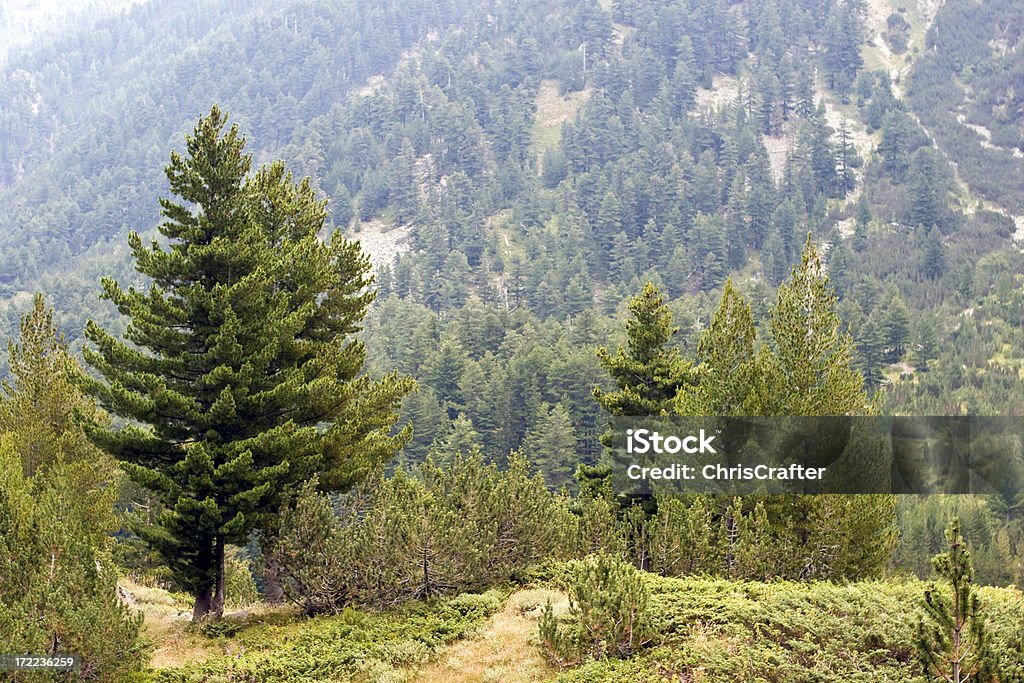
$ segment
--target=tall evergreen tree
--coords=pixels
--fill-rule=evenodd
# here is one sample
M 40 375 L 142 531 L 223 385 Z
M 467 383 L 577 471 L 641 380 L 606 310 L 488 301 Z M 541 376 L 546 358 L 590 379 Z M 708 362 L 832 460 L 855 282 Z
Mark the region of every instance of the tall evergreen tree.
M 945 270 L 946 264 L 945 248 L 942 242 L 942 238 L 938 229 L 933 226 L 928 231 L 925 240 L 925 248 L 923 262 L 923 268 L 925 275 L 931 279 L 935 279 L 941 276 Z
M 76 423 L 76 414 L 98 422 L 105 419 L 92 401 L 87 399 L 73 382 L 72 375 L 81 370 L 70 354 L 66 343 L 53 322 L 53 311 L 48 306 L 42 294 L 36 293 L 31 311 L 22 318 L 19 341 L 8 343 L 10 378 L 2 383 L 3 398 L 0 402 L 0 429 L 11 434 L 12 444 L 20 456 L 25 476 L 31 477 L 39 468 L 54 464 L 59 458 L 73 458 L 90 461 L 100 480 L 114 477 L 114 462 L 88 443 L 83 432 Z
M 295 184 L 281 162 L 265 167 L 249 178 L 251 158 L 235 125 L 225 132 L 226 118 L 215 106 L 187 138 L 187 157 L 173 152 L 166 172 L 171 190 L 182 202 L 163 199 L 161 233 L 169 243 L 145 245 L 137 232 L 128 238 L 138 271 L 152 280 L 147 291 L 124 289 L 110 277 L 103 281 L 104 296 L 131 320 L 122 342 L 90 320 L 85 358 L 102 378 L 84 378 L 83 385 L 109 411 L 129 421 L 119 430 L 91 422 L 87 433 L 95 443 L 120 460 L 134 480 L 160 494 L 166 507 L 156 526 L 138 530 L 170 566 L 176 579 L 196 597 L 193 619 L 219 618 L 223 611 L 225 544 L 245 542 L 254 529 L 271 526 L 275 514 L 303 481 L 318 473 L 323 487 L 338 490 L 359 479 L 372 466 L 391 457 L 409 437 L 408 429 L 390 436 L 398 403 L 413 383 L 394 374 L 376 382 L 361 372 L 366 351 L 361 342 L 351 339 L 373 297 L 368 260 L 357 245 L 335 232 L 326 243 L 317 238 L 327 219 L 326 202 L 317 199 L 307 179 Z
M 114 508 L 119 486 L 113 461 L 89 443 L 75 419 L 76 413 L 101 421 L 104 417 L 68 377 L 79 369 L 53 324 L 52 313 L 41 295 L 36 295 L 32 310 L 22 318 L 20 341 L 10 344 L 11 381 L 4 381 L 0 412 L 0 532 L 0 642 L 7 651 L 43 655 L 76 654 L 80 661 L 75 680 L 123 680 L 142 667 L 146 649 L 138 636 L 142 619 L 117 598 L 117 576 L 109 560 L 110 534 L 118 528 Z M 25 680 L 15 673 L 13 679 L 0 675 L 3 680 Z
M 863 378 L 851 368 L 854 348 L 852 338 L 841 329 L 839 317 L 835 310 L 835 296 L 809 234 L 799 266 L 794 268 L 791 280 L 780 287 L 777 304 L 772 310 L 770 328 L 774 349 L 762 348 L 762 359 L 766 372 L 763 397 L 765 414 L 784 415 L 855 415 L 871 408 L 863 387 Z
M 742 415 L 746 412 L 757 369 L 754 345 L 756 333 L 750 307 L 729 279 L 725 284 L 721 301 L 708 327 L 701 335 L 697 351 L 698 363 L 697 367 L 698 383 L 693 389 L 679 393 L 675 408 L 678 413 L 684 415 Z
M 524 439 L 522 449 L 524 454 L 537 469 L 541 471 L 547 484 L 555 488 L 571 484 L 575 464 L 579 461 L 576 445 L 576 436 L 569 411 L 560 402 L 552 406 L 546 403 L 542 404 L 538 410 L 535 422 Z
M 647 282 L 641 294 L 632 298 L 629 306 L 630 314 L 626 327 L 628 341 L 625 349 L 620 347 L 613 356 L 604 346 L 598 349 L 598 359 L 617 385 L 616 391 L 606 392 L 598 387 L 593 390 L 594 397 L 604 410 L 612 415 L 639 416 L 660 414 L 671 410 L 671 403 L 681 388 L 693 383 L 693 368 L 690 362 L 680 357 L 678 349 L 672 345 L 672 338 L 679 330 L 673 324 L 672 317 L 657 287 Z

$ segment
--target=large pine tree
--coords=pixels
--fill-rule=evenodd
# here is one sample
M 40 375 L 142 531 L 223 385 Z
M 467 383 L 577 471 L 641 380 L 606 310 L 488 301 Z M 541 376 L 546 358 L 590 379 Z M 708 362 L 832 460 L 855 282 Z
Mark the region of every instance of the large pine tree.
M 323 242 L 319 237 L 328 217 L 325 201 L 317 199 L 307 179 L 296 184 L 279 161 L 250 175 L 251 158 L 235 125 L 226 130 L 226 118 L 215 106 L 187 138 L 187 156 L 172 153 L 166 172 L 175 200 L 161 199 L 164 241 L 146 245 L 136 232 L 128 238 L 138 271 L 150 280 L 147 290 L 124 289 L 112 279 L 103 279 L 103 295 L 131 320 L 121 341 L 92 321 L 87 325 L 85 359 L 103 377 L 87 379 L 84 386 L 125 423 L 119 430 L 92 423 L 88 430 L 93 441 L 120 460 L 135 480 L 161 495 L 166 509 L 154 527 L 138 530 L 170 566 L 177 580 L 196 597 L 193 619 L 218 618 L 224 609 L 224 545 L 244 542 L 253 530 L 268 526 L 299 484 L 316 474 L 324 488 L 340 490 L 360 478 L 372 466 L 391 457 L 408 438 L 408 432 L 390 435 L 399 401 L 411 388 L 411 381 L 392 374 L 376 382 L 361 373 L 365 355 L 363 344 L 352 337 L 373 297 L 369 262 L 358 244 L 334 232 Z

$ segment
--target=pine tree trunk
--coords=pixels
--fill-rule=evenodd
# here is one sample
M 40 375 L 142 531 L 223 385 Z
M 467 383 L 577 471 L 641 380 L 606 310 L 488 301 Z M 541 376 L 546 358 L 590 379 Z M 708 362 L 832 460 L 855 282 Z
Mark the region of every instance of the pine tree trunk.
M 225 543 L 223 537 L 218 536 L 216 540 L 215 549 L 216 570 L 215 590 L 211 612 L 211 618 L 218 621 L 223 615 L 225 603 Z
M 218 621 L 222 616 L 224 608 L 224 585 L 225 547 L 223 538 L 217 536 L 214 546 L 213 560 L 216 571 L 212 580 L 205 581 L 196 592 L 196 598 L 192 620 L 194 624 L 204 620 Z
M 284 593 L 280 578 L 280 566 L 278 562 L 272 560 L 267 563 L 264 574 L 265 583 L 264 590 L 264 598 L 267 603 L 276 605 L 281 604 L 284 600 Z
M 213 598 L 213 584 L 202 586 L 197 592 L 192 620 L 194 624 L 208 618 L 212 608 Z

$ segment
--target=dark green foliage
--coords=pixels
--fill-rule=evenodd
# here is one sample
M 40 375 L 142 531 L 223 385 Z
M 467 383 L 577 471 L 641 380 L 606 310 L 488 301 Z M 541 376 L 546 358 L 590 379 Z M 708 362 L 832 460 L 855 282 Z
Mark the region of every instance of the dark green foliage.
M 933 558 L 933 565 L 940 580 L 945 584 L 941 589 L 934 586 L 925 591 L 924 600 L 925 619 L 918 623 L 915 641 L 917 656 L 927 676 L 933 680 L 960 683 L 975 681 L 987 683 L 999 680 L 997 663 L 989 647 L 985 620 L 974 583 L 970 555 L 960 531 L 959 519 L 953 518 L 946 532 L 948 551 Z M 946 591 L 947 585 L 951 596 Z
M 91 423 L 88 434 L 100 447 L 123 461 L 136 482 L 158 493 L 166 507 L 155 526 L 138 530 L 172 568 L 176 580 L 196 596 L 195 618 L 220 617 L 224 599 L 224 545 L 245 543 L 252 530 L 266 527 L 297 484 L 319 472 L 322 486 L 337 490 L 359 479 L 368 469 L 389 459 L 408 437 L 408 431 L 389 435 L 399 401 L 412 383 L 393 374 L 378 382 L 360 374 L 365 353 L 362 343 L 351 338 L 374 295 L 367 288 L 369 263 L 357 244 L 335 232 L 325 244 L 318 237 L 326 219 L 325 206 L 306 181 L 296 184 L 278 162 L 247 178 L 251 162 L 236 126 L 225 132 L 225 119 L 216 106 L 187 139 L 188 157 L 173 153 L 167 171 L 171 189 L 183 203 L 161 200 L 165 220 L 160 229 L 170 245 L 145 245 L 136 232 L 128 239 L 139 271 L 152 279 L 147 292 L 121 288 L 112 278 L 104 279 L 104 296 L 131 320 L 122 342 L 95 323 L 88 325 L 86 359 L 103 378 L 84 381 L 84 386 L 110 411 L 134 422 L 118 430 Z
M 939 344 L 938 333 L 938 325 L 934 315 L 926 313 L 919 320 L 916 327 L 915 340 L 916 344 L 913 359 L 920 371 L 928 371 L 928 362 L 937 358 Z
M 282 513 L 279 528 L 264 549 L 264 561 L 269 566 L 273 566 L 280 581 L 284 596 L 300 607 L 305 614 L 332 613 L 340 611 L 350 598 L 345 578 L 347 556 L 344 552 L 343 537 L 337 530 L 337 519 L 332 509 L 329 497 L 317 492 L 317 480 L 306 482 L 300 490 L 293 506 Z
M 431 450 L 437 463 L 476 446 L 498 463 L 520 446 L 553 485 L 580 461 L 595 462 L 602 413 L 589 392 L 622 397 L 628 364 L 603 368 L 594 346 L 631 346 L 621 329 L 628 297 L 649 280 L 676 299 L 667 303 L 681 329 L 665 347 L 688 373 L 678 388 L 650 369 L 678 367 L 655 359 L 633 388 L 666 412 L 859 411 L 861 407 L 930 414 L 1021 411 L 1021 259 L 1009 242 L 1013 223 L 982 210 L 959 218 L 946 153 L 971 187 L 1016 212 L 1019 95 L 1006 86 L 1019 74 L 1013 1 L 947 2 L 910 79 L 912 111 L 884 72 L 859 73 L 864 3 L 854 0 L 735 2 L 615 0 L 610 15 L 596 2 L 405 3 L 397 9 L 364 2 L 295 6 L 268 19 L 260 2 L 244 1 L 197 8 L 188 2 L 137 10 L 96 30 L 22 56 L 0 77 L 6 105 L 0 108 L 0 196 L 6 203 L 0 288 L 10 295 L 41 281 L 66 311 L 60 322 L 74 336 L 89 315 L 116 333 L 119 325 L 83 294 L 100 273 L 132 281 L 110 237 L 148 223 L 146 201 L 159 187 L 159 151 L 186 123 L 179 115 L 224 100 L 261 142 L 258 158 L 282 156 L 317 187 L 335 189 L 331 220 L 339 226 L 358 216 L 411 224 L 409 246 L 387 277 L 395 299 L 375 306 L 365 332 L 370 375 L 401 369 L 425 385 L 402 408 L 417 432 L 403 455 L 417 463 Z M 891 543 L 891 525 L 870 529 L 863 520 L 890 519 L 890 500 L 855 506 L 823 499 L 814 508 L 760 501 L 663 501 L 657 527 L 639 528 L 633 508 L 619 521 L 617 501 L 592 492 L 570 505 L 577 545 L 627 554 L 667 575 L 709 570 L 732 576 L 798 576 L 812 564 L 822 577 L 875 572 Z M 833 341 L 804 356 L 795 338 L 777 345 L 767 305 L 799 259 L 800 236 L 807 230 L 830 243 L 829 272 L 837 291 L 836 316 L 805 316 L 836 332 Z M 735 633 L 693 652 L 690 664 L 663 671 L 684 678 L 815 678 L 807 649 L 790 648 L 788 622 L 772 647 L 744 651 Z M 435 571 L 417 586 L 439 591 L 476 558 L 451 530 L 456 523 L 395 483 L 436 532 L 416 530 Z M 854 97 L 869 131 L 881 129 L 881 144 L 860 175 L 845 126 L 833 132 L 818 107 L 814 76 L 819 73 L 843 100 Z M 991 508 L 998 521 L 973 553 L 979 574 L 1000 582 L 1020 564 L 1016 514 Z M 575 96 L 558 139 L 529 139 L 539 94 L 547 87 Z M 740 75 L 737 99 L 695 112 L 696 89 L 720 75 Z M 862 180 L 851 250 L 827 233 L 832 222 L 852 215 L 839 201 Z M 799 131 L 793 158 L 769 165 L 760 134 Z M 902 358 L 917 367 L 912 377 L 883 384 L 882 367 Z M 849 382 L 829 361 L 854 357 L 866 383 Z M 993 151 L 954 119 L 960 114 L 991 131 Z M 736 646 L 747 655 L 748 669 L 719 661 Z M 892 44 L 906 29 L 894 19 L 884 37 Z M 780 302 L 775 314 L 793 323 L 801 317 Z M 836 664 L 842 681 L 868 675 Z M 861 662 L 884 658 L 865 642 Z M 832 387 L 817 393 L 801 373 Z M 0 323 L 15 321 L 16 295 Z M 939 143 L 933 148 L 916 115 Z M 851 354 L 846 325 L 859 348 Z
M 837 3 L 829 18 L 825 60 L 830 86 L 840 94 L 844 102 L 848 101 L 849 95 L 858 72 L 863 63 L 860 53 L 860 46 L 863 40 L 864 27 L 860 11 L 860 3 L 851 1 Z
M 545 474 L 545 480 L 548 486 L 557 489 L 572 482 L 572 463 L 579 461 L 576 449 L 577 440 L 569 412 L 561 402 L 552 406 L 542 404 L 533 428 L 528 432 L 523 442 L 522 450 L 534 465 Z
M 630 301 L 630 317 L 626 324 L 627 348 L 620 347 L 613 356 L 604 346 L 598 350 L 599 360 L 618 387 L 615 392 L 606 392 L 599 388 L 594 388 L 594 396 L 600 406 L 611 415 L 657 415 L 668 411 L 673 400 L 682 388 L 692 382 L 692 365 L 680 357 L 678 349 L 670 344 L 679 328 L 673 326 L 672 317 L 658 289 L 651 283 L 647 283 L 641 293 Z
M 546 188 L 552 188 L 558 185 L 568 175 L 568 165 L 565 153 L 558 147 L 548 147 L 544 152 L 542 164 L 542 180 Z
M 942 237 L 940 232 L 936 227 L 932 226 L 927 232 L 923 264 L 923 271 L 930 278 L 934 279 L 940 277 L 944 273 L 946 266 L 946 260 L 945 249 L 942 242 Z

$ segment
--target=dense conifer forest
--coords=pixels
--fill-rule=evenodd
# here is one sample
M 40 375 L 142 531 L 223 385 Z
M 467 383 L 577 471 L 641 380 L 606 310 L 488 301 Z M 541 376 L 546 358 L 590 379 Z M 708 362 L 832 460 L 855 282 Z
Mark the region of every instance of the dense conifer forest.
M 334 1 L 152 0 L 55 5 L 25 0 L 0 10 L 0 333 L 8 342 L 0 401 L 0 680 L 199 681 L 1024 681 L 1024 451 L 1013 441 L 1006 475 L 986 495 L 621 495 L 611 477 L 609 419 L 629 416 L 1024 416 L 1024 14 L 1015 0 L 483 0 Z M 14 671 L 4 656 L 79 657 L 72 671 Z

